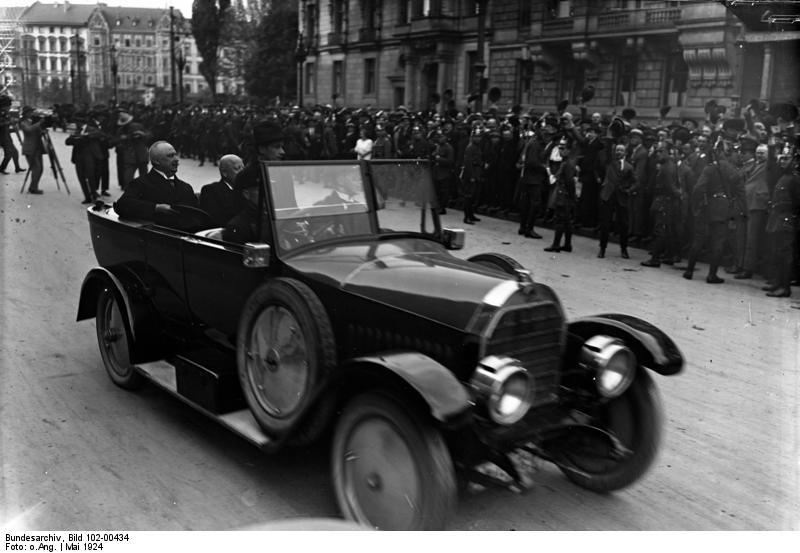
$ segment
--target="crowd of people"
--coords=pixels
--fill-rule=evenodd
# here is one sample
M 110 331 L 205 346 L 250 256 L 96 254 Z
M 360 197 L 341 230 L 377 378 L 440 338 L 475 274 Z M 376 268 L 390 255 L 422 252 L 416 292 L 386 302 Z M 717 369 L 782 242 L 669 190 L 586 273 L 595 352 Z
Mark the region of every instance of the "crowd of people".
M 720 267 L 737 279 L 764 278 L 769 296 L 788 297 L 799 275 L 800 181 L 797 172 L 796 107 L 790 104 L 767 105 L 754 99 L 741 112 L 741 117 L 726 117 L 725 108 L 712 101 L 706 105 L 706 120 L 687 118 L 668 120 L 669 108 L 661 109 L 661 119 L 651 125 L 640 121 L 631 107 L 618 114 L 590 113 L 591 90 L 585 90 L 575 110 L 565 101 L 546 114 L 523 110 L 518 106 L 503 112 L 494 106 L 480 114 L 453 109 L 412 112 L 401 106 L 392 111 L 331 106 L 263 108 L 228 106 L 167 106 L 121 105 L 115 110 L 100 108 L 70 115 L 75 128 L 68 139 L 86 204 L 108 193 L 108 150 L 116 150 L 119 187 L 126 191 L 136 175 L 146 177 L 150 145 L 165 144 L 181 157 L 220 165 L 221 181 L 233 192 L 237 178 L 230 166 L 247 168 L 259 159 L 315 160 L 405 158 L 430 160 L 440 213 L 449 208 L 462 210 L 465 225 L 480 223 L 479 214 L 519 220 L 519 235 L 541 240 L 536 225 L 554 229 L 554 241 L 543 249 L 553 253 L 572 252 L 572 234 L 578 230 L 599 240 L 598 258 L 605 257 L 611 235 L 616 235 L 622 258 L 628 258 L 628 245 L 647 247 L 652 255 L 641 265 L 654 268 L 687 260 L 681 275 L 692 280 L 698 258 L 710 262 L 706 283 L 721 284 Z M 280 139 L 280 153 L 264 154 L 264 135 Z M 21 129 L 41 124 L 23 110 Z

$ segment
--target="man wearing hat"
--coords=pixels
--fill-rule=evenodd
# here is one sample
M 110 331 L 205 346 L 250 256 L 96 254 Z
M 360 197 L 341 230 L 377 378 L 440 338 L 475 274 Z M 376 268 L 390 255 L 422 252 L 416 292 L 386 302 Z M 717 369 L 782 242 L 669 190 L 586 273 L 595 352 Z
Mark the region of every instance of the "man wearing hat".
M 12 160 L 17 173 L 25 171 L 19 165 L 19 153 L 13 142 L 11 135 L 11 119 L 9 111 L 12 102 L 10 97 L 6 96 L 0 96 L 0 146 L 3 151 L 3 159 L 0 165 L 0 173 L 6 174 L 6 169 Z
M 773 265 L 775 272 L 775 280 L 774 285 L 766 287 L 768 297 L 789 297 L 791 293 L 790 284 L 791 284 L 794 249 L 794 243 L 800 219 L 800 176 L 796 169 L 795 148 L 787 143 L 778 154 L 779 177 L 773 191 L 766 227 L 766 231 L 773 246 Z
M 262 240 L 259 231 L 261 220 L 258 209 L 258 199 L 263 180 L 260 163 L 264 161 L 278 161 L 284 158 L 285 152 L 283 146 L 284 135 L 281 127 L 275 121 L 262 121 L 253 127 L 253 142 L 256 148 L 257 157 L 235 176 L 234 188 L 240 192 L 244 198 L 244 206 L 239 213 L 230 220 L 223 230 L 222 238 L 226 241 L 240 244 Z M 269 233 L 270 229 L 266 226 L 260 229 L 262 233 Z M 281 191 L 272 189 L 273 194 L 277 194 Z
M 71 160 L 75 167 L 79 183 L 84 196 L 83 204 L 89 204 L 97 198 L 100 180 L 101 166 L 105 149 L 102 140 L 102 134 L 96 121 L 90 119 L 84 124 L 77 124 L 75 132 L 66 139 L 66 144 L 73 146 Z
M 746 239 L 744 260 L 742 271 L 735 275 L 733 279 L 751 279 L 763 261 L 762 256 L 765 243 L 764 238 L 770 194 L 768 183 L 768 165 L 769 149 L 766 144 L 758 144 L 754 139 L 746 138 L 741 141 L 741 148 L 743 155 L 748 156 L 743 169 L 745 197 L 747 216 Z M 754 157 L 749 159 L 752 150 Z
M 44 131 L 44 119 L 40 120 L 34 123 L 33 118 L 34 109 L 29 106 L 24 106 L 21 114 L 22 118 L 19 125 L 23 133 L 22 153 L 27 158 L 31 179 L 28 191 L 31 194 L 40 194 L 44 193 L 39 189 L 39 184 L 43 171 L 43 162 L 42 157 L 45 152 L 42 138 Z
M 649 156 L 647 148 L 643 145 L 644 137 L 643 131 L 637 127 L 630 131 L 629 139 L 630 151 L 628 160 L 633 167 L 636 177 L 636 185 L 629 191 L 630 197 L 628 217 L 629 224 L 628 233 L 631 241 L 643 239 L 647 233 L 647 212 L 649 207 L 647 203 L 648 197 L 648 176 L 647 172 Z
M 150 146 L 148 154 L 152 168 L 149 173 L 140 176 L 131 181 L 120 198 L 114 205 L 116 212 L 120 217 L 137 219 L 154 220 L 158 216 L 168 218 L 176 214 L 172 207 L 178 205 L 197 207 L 198 201 L 192 187 L 187 183 L 177 178 L 176 174 L 179 163 L 179 157 L 174 147 L 166 141 L 159 141 Z
M 147 174 L 147 165 L 148 155 L 147 142 L 150 136 L 141 123 L 135 122 L 133 116 L 125 112 L 121 112 L 118 117 L 116 135 L 110 140 L 110 146 L 116 147 L 117 157 L 117 165 L 118 185 L 124 190 L 138 171 L 138 178 Z

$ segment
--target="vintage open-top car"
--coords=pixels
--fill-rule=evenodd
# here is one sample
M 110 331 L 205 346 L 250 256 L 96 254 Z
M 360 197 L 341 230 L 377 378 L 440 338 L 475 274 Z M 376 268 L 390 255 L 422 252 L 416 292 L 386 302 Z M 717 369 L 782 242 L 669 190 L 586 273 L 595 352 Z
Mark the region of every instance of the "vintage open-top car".
M 571 481 L 591 490 L 608 491 L 630 485 L 645 473 L 656 455 L 662 429 L 661 407 L 651 374 L 672 375 L 682 370 L 683 358 L 675 344 L 659 329 L 637 318 L 613 313 L 566 321 L 557 295 L 511 258 L 490 252 L 462 260 L 448 251 L 463 246 L 463 230 L 441 228 L 429 165 L 412 161 L 263 163 L 258 242 L 241 245 L 225 242 L 200 210 L 178 209 L 183 216 L 164 222 L 120 220 L 111 206 L 98 204 L 87 212 L 98 265 L 87 274 L 81 292 L 77 320 L 94 318 L 104 367 L 117 386 L 133 389 L 150 380 L 265 450 L 308 443 L 332 432 L 331 465 L 336 497 L 344 517 L 381 529 L 441 529 L 455 506 L 458 481 L 521 486 L 527 483 L 518 467 L 520 455 L 533 455 L 555 463 Z

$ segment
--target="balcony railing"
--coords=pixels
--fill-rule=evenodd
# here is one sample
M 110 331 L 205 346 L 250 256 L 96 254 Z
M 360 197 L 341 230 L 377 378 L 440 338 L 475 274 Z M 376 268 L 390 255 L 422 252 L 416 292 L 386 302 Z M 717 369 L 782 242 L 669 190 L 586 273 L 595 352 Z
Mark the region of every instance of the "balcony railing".
M 662 9 L 655 9 L 645 12 L 646 16 L 645 21 L 649 24 L 654 24 L 669 23 L 673 21 L 680 20 L 682 11 L 681 8 L 666 8 Z
M 412 18 L 410 32 L 413 33 L 417 33 L 438 32 L 455 30 L 455 21 L 453 18 L 444 16 L 427 16 L 429 17 Z
M 359 30 L 359 42 L 374 42 L 378 40 L 378 32 L 376 28 L 363 28 Z
M 566 18 L 562 19 L 555 19 L 543 22 L 542 27 L 543 34 L 545 35 L 568 34 L 573 31 L 575 22 L 574 18 Z
M 336 46 L 344 44 L 344 33 L 340 31 L 335 31 L 333 32 L 329 32 L 327 36 L 327 44 L 330 46 Z
M 598 16 L 598 29 L 605 29 L 622 27 L 629 25 L 631 13 L 618 13 L 606 14 Z

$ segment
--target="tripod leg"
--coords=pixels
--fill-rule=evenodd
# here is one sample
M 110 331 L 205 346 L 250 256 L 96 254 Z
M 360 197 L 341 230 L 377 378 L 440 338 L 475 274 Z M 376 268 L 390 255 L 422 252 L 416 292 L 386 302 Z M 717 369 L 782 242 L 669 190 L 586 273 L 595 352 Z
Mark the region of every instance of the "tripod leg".
M 29 177 L 31 173 L 31 171 L 30 167 L 29 167 L 26 173 L 21 189 L 20 188 L 20 193 L 23 193 Z

